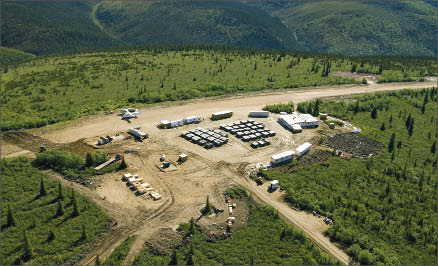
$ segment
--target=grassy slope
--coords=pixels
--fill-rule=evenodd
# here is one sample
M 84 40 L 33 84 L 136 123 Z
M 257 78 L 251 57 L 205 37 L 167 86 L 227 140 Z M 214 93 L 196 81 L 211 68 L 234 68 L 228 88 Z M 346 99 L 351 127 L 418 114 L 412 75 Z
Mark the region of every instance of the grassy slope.
M 183 43 L 200 44 L 213 44 L 276 48 L 300 49 L 299 45 L 294 40 L 286 27 L 277 19 L 258 9 L 252 8 L 236 2 L 194 1 L 178 1 L 172 2 L 168 1 L 154 2 L 116 2 L 103 2 L 96 11 L 96 16 L 102 25 L 121 39 L 133 44 L 152 43 L 162 43 L 179 44 Z
M 387 55 L 392 54 L 404 55 L 408 54 L 427 55 L 435 55 L 437 51 L 436 37 L 437 33 L 436 28 L 436 9 L 430 5 L 419 1 L 404 2 L 394 1 L 363 1 L 326 0 L 322 1 L 315 1 L 278 9 L 271 13 L 280 18 L 289 27 L 291 31 L 295 31 L 299 44 L 314 52 L 326 52 L 352 55 L 377 54 Z
M 28 2 L 2 1 L 2 30 L 1 34 L 3 46 L 9 47 L 28 52 L 38 55 L 79 51 L 89 49 L 118 45 L 121 43 L 114 40 L 101 31 L 93 22 L 90 15 L 92 8 L 87 2 Z
M 24 263 L 34 265 L 46 265 L 61 264 L 77 256 L 82 248 L 95 239 L 108 227 L 109 220 L 102 210 L 87 199 L 76 193 L 76 197 L 80 214 L 76 217 L 71 217 L 72 209 L 71 190 L 63 189 L 65 214 L 59 217 L 55 217 L 57 209 L 58 183 L 41 173 L 30 165 L 25 158 L 20 159 L 2 159 L 2 183 L 1 192 L 2 196 L 1 243 L 1 261 L 3 265 L 20 263 L 19 258 L 24 254 L 23 243 L 23 231 L 26 227 L 30 242 L 34 250 L 35 256 Z M 12 209 L 17 223 L 15 227 L 5 228 L 8 204 Z M 39 194 L 41 177 L 44 181 L 47 195 L 41 198 L 35 197 Z M 82 224 L 86 225 L 87 240 L 80 240 L 82 231 Z M 54 231 L 56 238 L 52 241 L 47 241 L 50 230 Z
M 0 47 L 0 61 L 3 67 L 2 66 L 3 69 L 1 70 L 5 71 L 4 67 L 9 65 L 22 63 L 27 61 L 36 57 L 35 55 L 28 53 L 23 52 L 18 50 L 5 47 Z
M 307 238 L 303 232 L 292 227 L 283 221 L 278 215 L 272 207 L 263 206 L 254 203 L 250 203 L 250 214 L 247 226 L 242 229 L 232 233 L 232 238 L 229 237 L 224 240 L 220 240 L 213 242 L 206 241 L 200 232 L 196 228 L 194 236 L 181 247 L 177 249 L 177 260 L 179 265 L 186 265 L 189 257 L 190 249 L 190 245 L 193 244 L 194 250 L 193 260 L 196 265 L 339 265 L 339 263 L 317 247 L 312 241 Z M 157 256 L 151 253 L 148 248 L 145 248 L 134 261 L 133 265 L 167 265 L 171 259 L 170 256 Z M 183 224 L 180 227 L 187 236 L 189 229 L 189 224 Z M 283 230 L 286 232 L 285 237 L 281 238 Z
M 436 154 L 431 154 L 431 147 L 437 136 L 436 127 L 438 104 L 430 98 L 423 115 L 421 111 L 424 95 L 404 92 L 395 92 L 396 96 L 377 97 L 370 95 L 361 98 L 360 107 L 363 111 L 353 115 L 355 103 L 347 104 L 340 102 L 325 102 L 319 110 L 336 116 L 345 118 L 361 128 L 364 136 L 377 140 L 387 145 L 392 133 L 396 133 L 394 161 L 391 160 L 391 153 L 384 152 L 376 157 L 365 160 L 355 159 L 351 160 L 331 159 L 328 165 L 315 165 L 291 170 L 281 169 L 270 170 L 266 174 L 269 179 L 279 179 L 287 188 L 286 201 L 308 211 L 316 210 L 333 218 L 336 225 L 327 231 L 332 239 L 342 244 L 352 256 L 358 256 L 360 250 L 368 250 L 372 253 L 370 264 L 382 263 L 391 264 L 427 265 L 436 263 L 437 202 L 436 197 L 438 181 L 436 175 Z M 404 122 L 410 113 L 414 118 L 414 129 L 413 134 L 410 138 Z M 378 108 L 382 104 L 383 109 L 377 111 L 377 119 L 370 119 L 370 111 L 374 106 Z M 379 128 L 384 121 L 387 128 L 383 131 Z M 401 147 L 397 148 L 397 142 L 401 140 Z M 388 122 L 392 114 L 392 123 Z

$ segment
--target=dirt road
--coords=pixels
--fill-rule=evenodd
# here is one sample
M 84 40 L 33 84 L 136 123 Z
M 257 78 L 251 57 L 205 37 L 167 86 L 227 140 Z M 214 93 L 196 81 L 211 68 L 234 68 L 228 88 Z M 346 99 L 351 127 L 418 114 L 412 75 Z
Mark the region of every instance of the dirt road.
M 219 100 L 209 99 L 194 100 L 190 102 L 185 102 L 181 105 L 162 106 L 142 109 L 138 118 L 133 120 L 129 123 L 120 119 L 120 116 L 115 115 L 101 115 L 89 118 L 72 124 L 62 129 L 45 132 L 37 132 L 43 137 L 54 142 L 62 143 L 75 141 L 81 138 L 88 138 L 105 134 L 111 132 L 126 130 L 133 127 L 140 126 L 150 134 L 160 136 L 160 131 L 155 127 L 162 119 L 175 120 L 194 115 L 207 118 L 214 112 L 229 109 L 236 113 L 246 114 L 250 111 L 255 110 L 259 110 L 267 104 L 272 104 L 291 101 L 295 103 L 320 98 L 382 91 L 397 90 L 408 88 L 423 88 L 437 86 L 436 80 L 426 82 L 397 83 L 383 84 L 372 84 L 365 86 L 343 86 L 319 88 L 308 88 L 304 90 L 286 91 L 282 91 L 242 96 L 236 96 Z

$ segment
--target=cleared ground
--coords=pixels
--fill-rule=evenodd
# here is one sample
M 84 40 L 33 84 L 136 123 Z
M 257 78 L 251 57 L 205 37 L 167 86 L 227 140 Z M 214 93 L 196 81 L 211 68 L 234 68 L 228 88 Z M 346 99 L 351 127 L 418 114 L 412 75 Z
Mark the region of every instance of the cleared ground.
M 204 128 L 217 128 L 220 124 L 249 119 L 247 115 L 249 111 L 261 109 L 264 105 L 291 101 L 295 103 L 325 97 L 389 90 L 430 87 L 436 85 L 435 81 L 430 82 L 341 87 L 296 91 L 288 91 L 215 100 L 202 100 L 182 105 L 176 105 L 144 109 L 138 118 L 129 123 L 120 119 L 117 115 L 102 115 L 88 118 L 56 130 L 41 129 L 28 131 L 39 143 L 46 142 L 57 147 L 69 147 L 82 152 L 93 148 L 87 144 L 98 136 L 104 136 L 125 131 L 130 128 L 139 126 L 151 136 L 143 142 L 137 142 L 132 139 L 123 140 L 101 147 L 105 153 L 124 153 L 129 166 L 124 172 L 138 174 L 158 192 L 164 196 L 161 200 L 155 201 L 135 194 L 121 179 L 122 172 L 109 174 L 96 178 L 94 185 L 88 188 L 65 180 L 99 204 L 117 223 L 101 242 L 97 243 L 77 262 L 81 265 L 93 264 L 96 254 L 103 260 L 130 234 L 138 235 L 124 263 L 130 264 L 149 238 L 162 228 L 176 228 L 180 223 L 188 221 L 192 217 L 197 218 L 208 194 L 214 206 L 225 209 L 226 205 L 223 199 L 223 191 L 232 184 L 240 184 L 247 188 L 257 201 L 274 206 L 286 220 L 305 231 L 320 247 L 342 262 L 347 264 L 349 258 L 341 249 L 332 243 L 322 234 L 326 227 L 321 218 L 291 208 L 281 201 L 280 192 L 268 193 L 266 186 L 258 186 L 244 175 L 244 169 L 249 165 L 268 161 L 271 155 L 294 148 L 306 141 L 316 141 L 319 130 L 326 130 L 326 125 L 321 124 L 319 129 L 305 130 L 301 134 L 293 135 L 281 127 L 276 121 L 276 115 L 271 114 L 269 118 L 253 119 L 265 123 L 266 127 L 275 131 L 277 135 L 270 139 L 270 146 L 253 150 L 248 144 L 230 135 L 229 143 L 221 147 L 210 150 L 206 150 L 179 137 L 180 132 L 200 126 Z M 25 150 L 30 138 L 28 134 L 14 134 L 4 136 L 2 147 L 2 157 L 33 154 L 38 146 L 32 145 L 29 153 Z M 156 126 L 162 119 L 170 120 L 179 119 L 195 115 L 205 118 L 200 124 L 184 126 L 176 129 L 160 130 Z M 181 151 L 189 155 L 189 160 L 181 165 L 176 164 L 178 170 L 165 172 L 158 169 L 160 155 L 164 153 L 169 160 L 176 162 L 178 155 Z M 208 118 L 212 112 L 231 109 L 234 113 L 232 118 L 211 122 Z M 63 178 L 54 175 L 58 180 Z

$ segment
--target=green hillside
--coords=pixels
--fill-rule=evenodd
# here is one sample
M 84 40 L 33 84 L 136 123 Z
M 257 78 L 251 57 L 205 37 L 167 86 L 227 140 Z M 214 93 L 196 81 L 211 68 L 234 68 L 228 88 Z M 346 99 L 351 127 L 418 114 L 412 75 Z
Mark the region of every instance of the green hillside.
M 28 53 L 23 52 L 18 50 L 5 47 L 0 47 L 0 60 L 2 67 L 3 72 L 7 72 L 8 70 L 8 66 L 14 64 L 18 64 L 29 60 L 36 57 L 35 55 Z
M 404 2 L 394 1 L 365 1 L 326 0 L 322 1 L 307 1 L 301 4 L 293 3 L 274 10 L 272 14 L 279 17 L 289 28 L 302 46 L 313 52 L 324 52 L 352 55 L 389 55 L 393 54 L 402 55 L 435 55 L 437 51 L 437 44 L 436 39 L 437 33 L 436 8 L 421 1 L 408 1 Z
M 104 33 L 95 25 L 90 17 L 92 6 L 86 2 L 72 1 L 23 2 L 19 1 L 2 1 L 1 6 L 1 32 L 2 46 L 13 48 L 23 51 L 38 55 L 80 51 L 102 47 L 120 45 L 120 42 L 115 40 Z
M 25 2 L 3 1 L 2 6 L 2 45 L 39 55 L 90 50 L 103 47 L 111 47 L 127 45 L 160 44 L 189 44 L 246 46 L 281 49 L 304 50 L 321 53 L 339 53 L 347 55 L 435 55 L 437 51 L 436 8 L 431 1 L 388 1 L 306 0 L 284 1 L 286 0 L 196 1 L 181 0 L 177 1 L 158 0 L 154 1 L 111 1 L 89 2 L 84 1 L 50 2 Z
M 195 44 L 211 44 L 260 47 L 283 49 L 300 49 L 287 29 L 278 18 L 274 18 L 260 9 L 252 8 L 240 3 L 231 1 L 173 1 L 135 2 L 113 1 L 109 2 L 102 2 L 96 10 L 96 17 L 106 29 L 125 41 L 134 44 L 141 44 L 145 43 L 152 44 L 180 44 L 184 43 Z

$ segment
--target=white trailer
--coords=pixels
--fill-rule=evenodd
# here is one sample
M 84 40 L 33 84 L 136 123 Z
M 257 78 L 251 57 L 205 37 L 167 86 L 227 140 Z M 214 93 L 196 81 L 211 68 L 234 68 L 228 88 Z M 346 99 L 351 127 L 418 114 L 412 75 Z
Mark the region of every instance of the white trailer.
M 141 131 L 140 132 L 140 127 L 136 127 L 138 128 L 133 128 L 128 131 L 129 134 L 132 135 L 136 138 L 142 140 L 147 138 L 148 136 L 147 134 Z
M 249 113 L 249 117 L 265 118 L 269 117 L 269 111 L 252 111 Z
M 274 165 L 286 162 L 292 160 L 295 153 L 295 152 L 289 150 L 289 151 L 282 152 L 282 153 L 271 156 L 271 163 Z
M 179 122 L 176 120 L 172 120 L 174 121 L 170 121 L 170 127 L 173 128 L 179 126 Z
M 185 124 L 189 124 L 196 123 L 200 122 L 200 120 L 198 116 L 190 116 L 192 117 L 188 117 L 183 119 Z
M 226 110 L 224 111 L 212 113 L 211 119 L 214 120 L 218 120 L 227 118 L 232 117 L 233 113 L 233 112 L 229 110 Z
M 278 188 L 279 186 L 279 182 L 278 180 L 274 180 L 272 181 L 271 182 L 269 188 L 272 190 L 274 190 Z
M 298 156 L 301 156 L 310 151 L 310 149 L 312 145 L 313 144 L 311 144 L 307 142 L 305 142 L 296 149 Z

